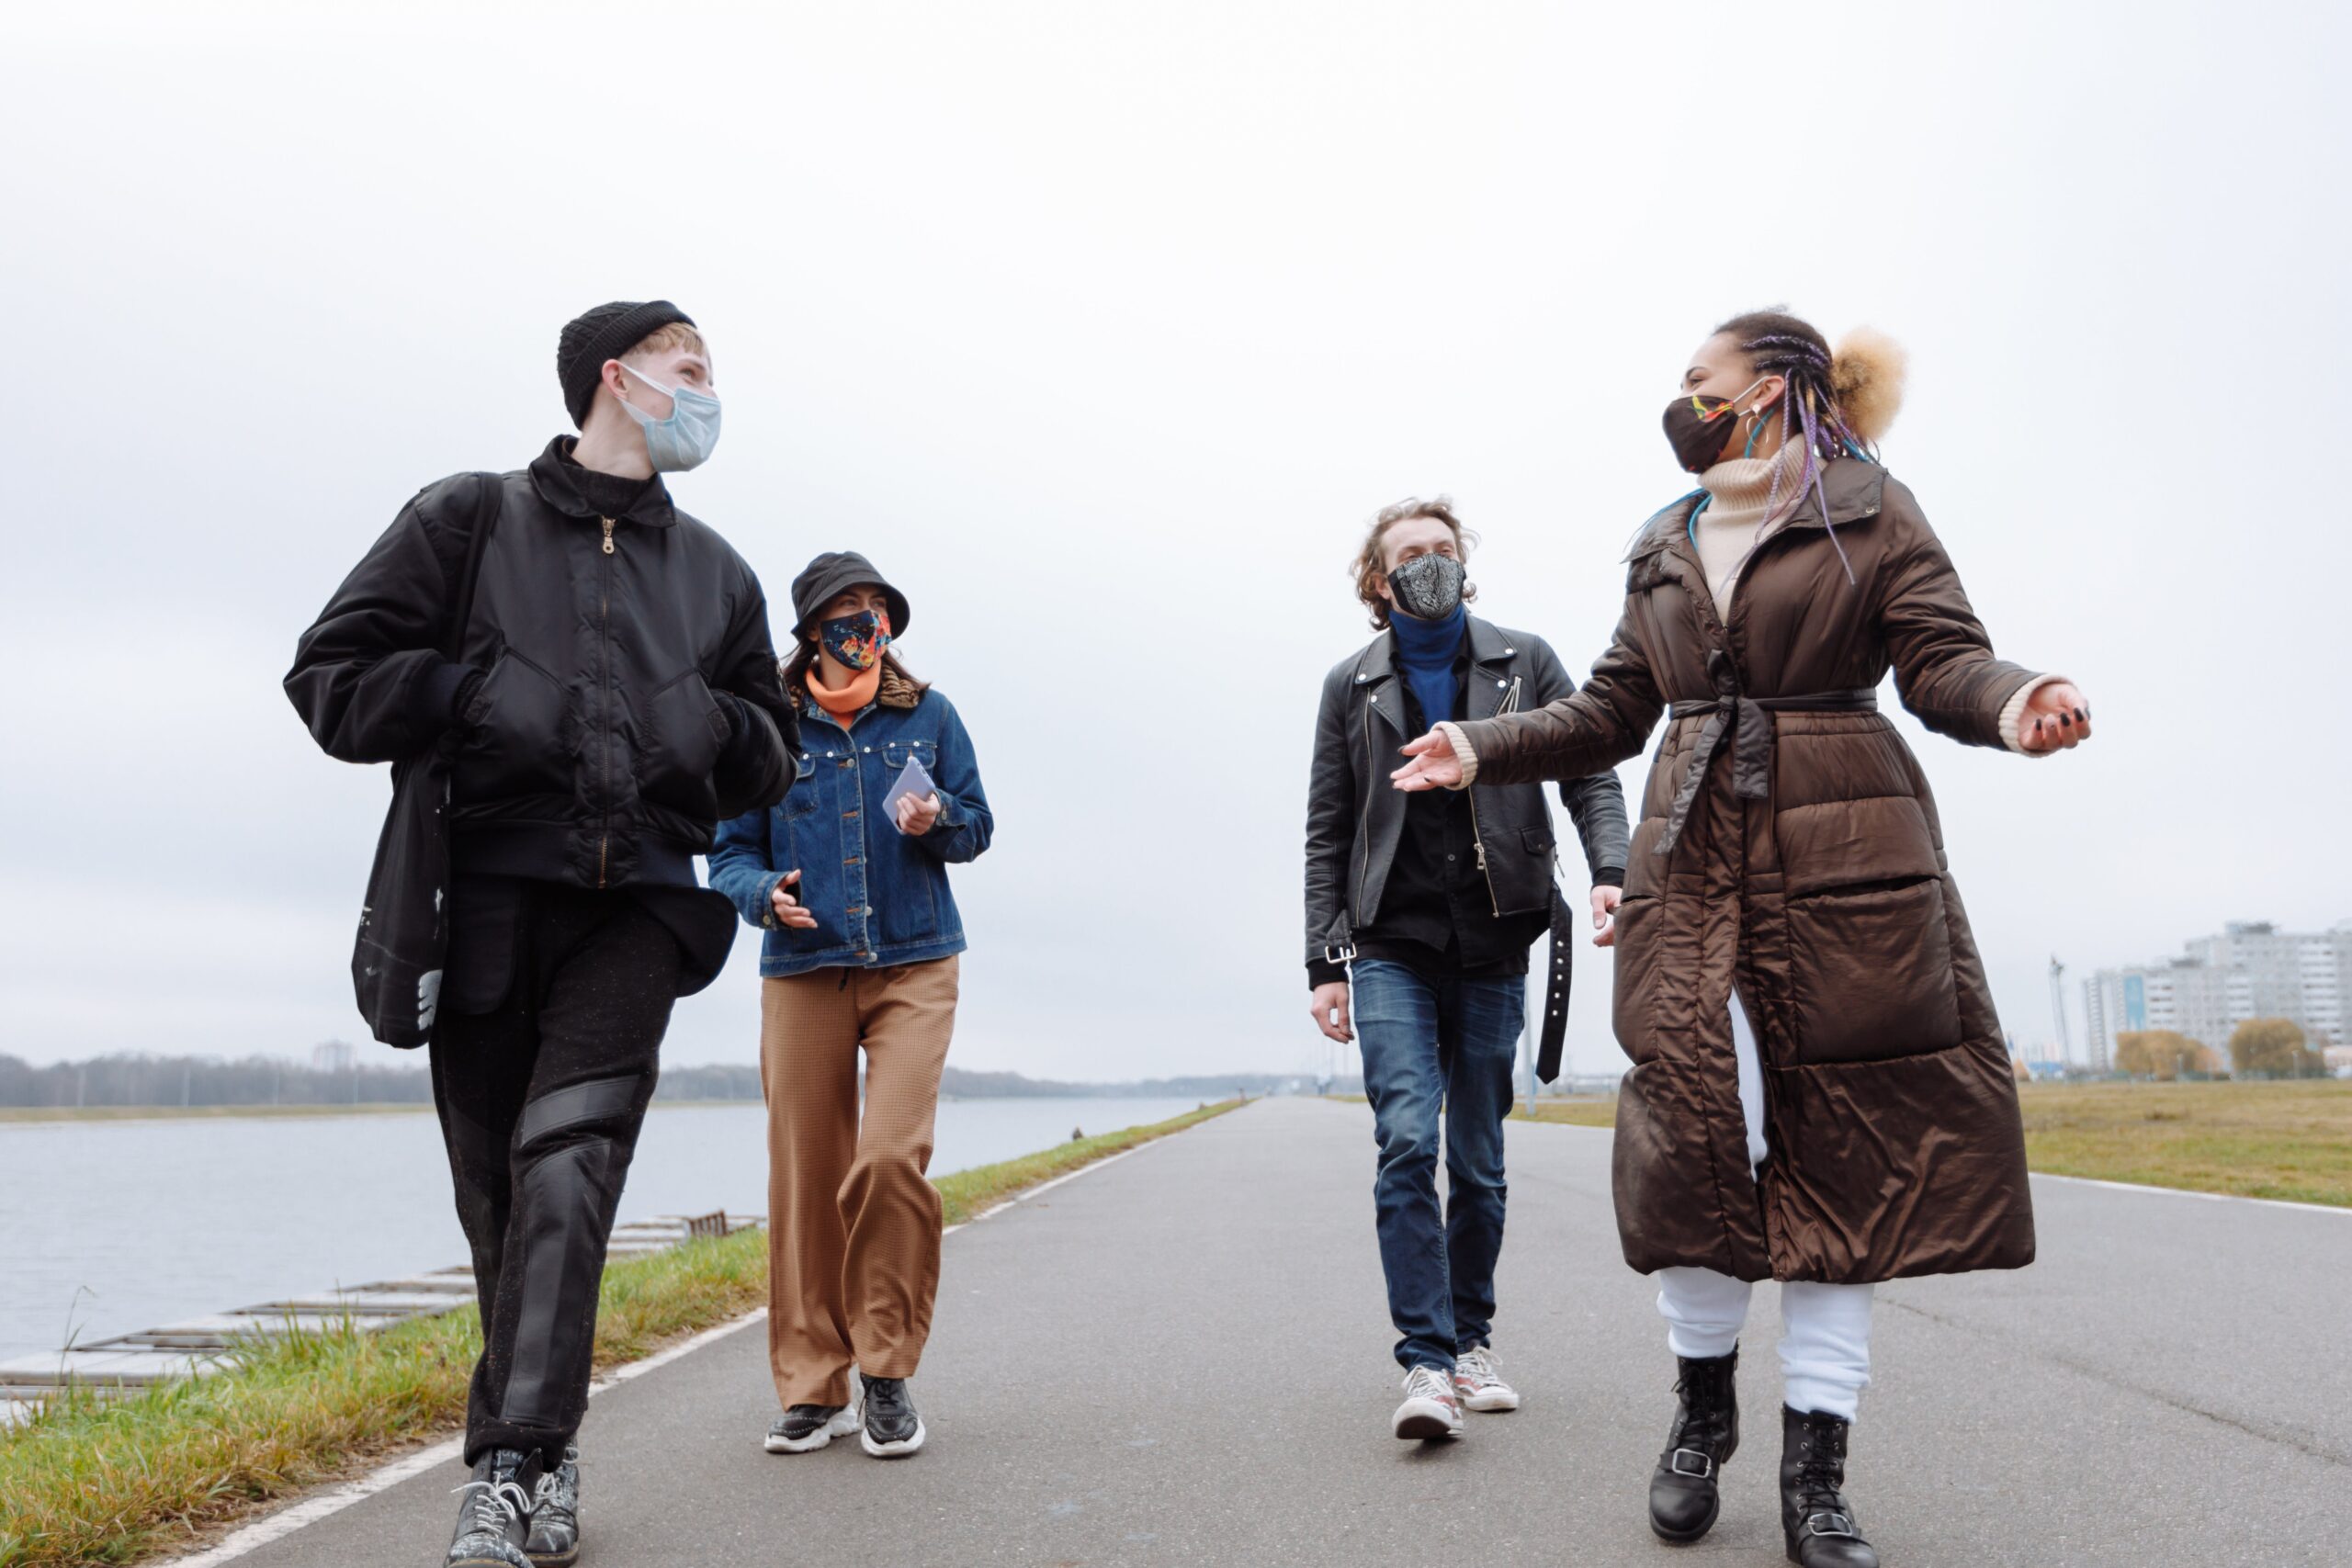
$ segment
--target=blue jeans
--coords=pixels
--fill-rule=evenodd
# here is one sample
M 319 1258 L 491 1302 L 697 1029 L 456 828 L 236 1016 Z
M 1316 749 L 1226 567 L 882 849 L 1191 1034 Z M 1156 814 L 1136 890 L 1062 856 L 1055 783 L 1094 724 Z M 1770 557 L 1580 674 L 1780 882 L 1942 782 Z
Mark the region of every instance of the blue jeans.
M 1403 964 L 1361 959 L 1351 966 L 1352 1005 L 1379 1153 L 1374 1191 L 1377 1233 L 1393 1321 L 1401 1337 L 1395 1352 L 1399 1364 L 1452 1371 L 1457 1352 L 1487 1343 L 1495 1307 L 1493 1278 L 1503 1235 L 1506 1197 L 1502 1125 L 1513 1103 L 1513 1074 L 1524 1015 L 1524 978 L 1431 982 Z M 1442 1220 L 1436 1185 L 1442 1116 L 1450 1192 Z

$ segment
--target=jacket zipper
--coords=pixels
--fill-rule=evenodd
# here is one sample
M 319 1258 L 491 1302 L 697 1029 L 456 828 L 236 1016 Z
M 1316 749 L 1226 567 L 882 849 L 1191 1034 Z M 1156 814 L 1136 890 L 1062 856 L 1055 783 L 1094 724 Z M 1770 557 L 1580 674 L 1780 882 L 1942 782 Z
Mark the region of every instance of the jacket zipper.
M 1468 799 L 1472 818 L 1476 866 L 1489 892 L 1490 909 L 1496 918 L 1500 918 L 1499 900 L 1493 885 L 1476 807 L 1476 786 L 1473 784 L 1464 792 Z M 1496 716 L 1515 710 L 1518 686 L 1516 679 L 1503 702 L 1498 704 Z
M 1500 917 L 1498 898 L 1493 886 L 1476 802 L 1476 787 L 1475 783 L 1464 792 L 1468 799 L 1472 817 L 1476 866 L 1488 889 L 1491 911 L 1497 918 Z
M 603 795 L 601 809 L 597 887 L 601 890 L 606 886 L 610 821 L 610 759 L 613 714 L 609 620 L 611 558 L 616 555 L 615 519 L 602 516 L 602 553 L 605 558 L 600 585 L 600 649 L 603 660 L 604 709 L 600 751 Z
M 1350 917 L 1351 934 L 1354 914 L 1363 907 L 1364 880 L 1368 874 L 1369 852 L 1368 819 L 1365 831 L 1360 835 L 1362 850 L 1354 898 L 1351 908 L 1345 911 Z M 1369 713 L 1364 716 L 1366 738 L 1366 778 L 1375 788 L 1378 777 L 1372 735 L 1373 723 Z M 1366 698 L 1368 706 L 1371 699 L 1368 693 Z

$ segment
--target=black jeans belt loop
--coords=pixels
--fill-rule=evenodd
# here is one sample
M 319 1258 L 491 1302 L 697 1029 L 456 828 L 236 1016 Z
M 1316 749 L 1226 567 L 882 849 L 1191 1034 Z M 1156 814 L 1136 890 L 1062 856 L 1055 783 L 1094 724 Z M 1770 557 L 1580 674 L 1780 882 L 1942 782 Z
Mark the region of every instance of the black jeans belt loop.
M 1714 699 L 1674 702 L 1668 710 L 1673 719 L 1707 716 L 1668 814 L 1668 825 L 1654 851 L 1660 855 L 1669 852 L 1679 841 L 1713 757 L 1728 732 L 1733 740 L 1732 759 L 1735 795 L 1745 800 L 1768 800 L 1776 712 L 1875 712 L 1878 705 L 1874 688 L 1772 697 L 1753 697 L 1737 690 L 1728 661 L 1716 655 L 1709 662 L 1719 694 Z

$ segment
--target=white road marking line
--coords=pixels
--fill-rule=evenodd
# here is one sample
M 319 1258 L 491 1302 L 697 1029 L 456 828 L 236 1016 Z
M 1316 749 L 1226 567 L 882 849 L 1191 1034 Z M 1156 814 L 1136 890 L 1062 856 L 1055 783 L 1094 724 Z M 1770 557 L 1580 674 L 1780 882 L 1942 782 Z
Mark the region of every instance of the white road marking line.
M 164 1568 L 217 1568 L 436 1466 L 462 1459 L 463 1438 L 448 1439 L 390 1463 L 370 1473 L 297 1503 L 242 1529 L 211 1548 L 193 1555 L 167 1560 Z M 653 1371 L 766 1318 L 769 1309 L 762 1306 L 639 1360 L 621 1366 L 591 1383 L 590 1396 Z M 965 1222 L 944 1228 L 943 1236 L 1001 1213 L 1023 1201 L 1166 1140 L 1162 1136 L 1100 1159 L 1013 1196 Z
M 2297 1211 L 2344 1215 L 2352 1214 L 2352 1207 L 2270 1199 L 2236 1194 L 2209 1192 L 2146 1184 L 2130 1183 L 2108 1179 L 2084 1178 L 2035 1171 L 2030 1173 L 2034 1180 L 2062 1181 L 2129 1192 L 2149 1193 L 2216 1201 L 2256 1204 Z
M 456 1438 L 438 1443 L 385 1466 L 356 1481 L 334 1487 L 242 1529 L 214 1547 L 191 1556 L 171 1560 L 172 1568 L 215 1568 L 336 1513 L 370 1495 L 438 1466 L 462 1458 L 463 1438 Z
M 2120 1190 L 2215 1201 L 2250 1203 L 2297 1211 L 2352 1215 L 2352 1207 L 2289 1201 L 2086 1178 L 2030 1170 L 2031 1180 L 2060 1181 Z M 1578 1123 L 1552 1122 L 1540 1124 L 1568 1127 L 1613 1135 L 1613 1129 L 1586 1126 Z

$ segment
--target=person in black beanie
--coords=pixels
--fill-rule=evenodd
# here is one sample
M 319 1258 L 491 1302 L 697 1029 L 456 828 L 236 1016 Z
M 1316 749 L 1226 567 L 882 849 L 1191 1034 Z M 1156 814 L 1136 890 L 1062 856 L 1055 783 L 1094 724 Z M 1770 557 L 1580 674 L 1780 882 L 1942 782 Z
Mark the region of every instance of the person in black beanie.
M 579 1551 L 576 1432 L 584 1413 L 602 1264 L 673 1002 L 716 978 L 733 939 L 733 907 L 697 883 L 693 858 L 711 848 L 716 824 L 781 801 L 794 778 L 798 710 L 784 694 L 759 581 L 720 535 L 676 508 L 661 477 L 707 458 L 720 427 L 708 351 L 690 317 L 659 300 L 597 306 L 562 329 L 556 371 L 579 436 L 559 435 L 524 469 L 444 479 L 414 495 L 302 636 L 285 689 L 322 749 L 343 761 L 395 763 L 396 794 L 424 762 L 446 771 L 446 869 L 387 827 L 354 971 L 368 1007 L 371 928 L 384 925 L 394 893 L 427 899 L 425 924 L 447 941 L 394 1007 L 370 1010 L 376 1033 L 394 1043 L 425 1043 L 460 1216 L 470 1244 L 486 1343 L 470 1384 L 465 1457 L 473 1472 L 446 1562 L 449 1568 L 555 1568 Z

